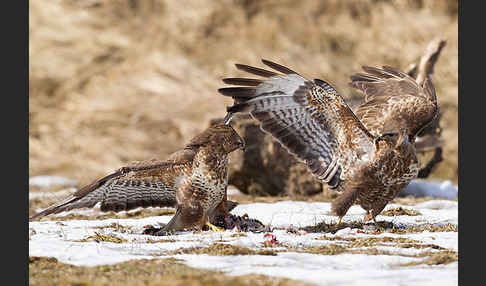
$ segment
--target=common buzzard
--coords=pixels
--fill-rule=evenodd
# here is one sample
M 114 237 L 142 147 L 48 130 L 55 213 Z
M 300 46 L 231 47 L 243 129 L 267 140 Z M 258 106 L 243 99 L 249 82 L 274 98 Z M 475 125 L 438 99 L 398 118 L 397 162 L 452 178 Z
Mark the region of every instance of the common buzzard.
M 439 111 L 434 87 L 430 78 L 426 79 L 423 85 L 419 86 L 412 77 L 394 68 L 386 66 L 379 68 L 363 66 L 364 73 L 352 74 L 350 85 L 364 93 L 365 101 L 353 112 L 333 86 L 321 79 L 309 80 L 290 69 L 279 64 L 266 60 L 261 60 L 265 65 L 281 73 L 237 63 L 235 68 L 266 79 L 234 78 L 223 78 L 224 83 L 240 86 L 219 89 L 220 94 L 234 98 L 234 104 L 227 108 L 226 123 L 238 112 L 247 113 L 261 123 L 261 129 L 270 134 L 277 140 L 293 155 L 308 166 L 315 178 L 342 193 L 332 204 L 332 210 L 339 218 L 339 223 L 353 203 L 358 203 L 366 212 L 364 221 L 374 219 L 384 208 L 412 179 L 416 178 L 419 168 L 414 142 L 417 134 L 432 121 Z
M 244 149 L 244 141 L 229 124 L 215 124 L 193 138 L 185 148 L 174 153 L 165 160 L 152 160 L 132 163 L 78 190 L 61 203 L 52 206 L 32 217 L 34 218 L 79 208 L 89 208 L 100 202 L 100 211 L 121 211 L 133 209 L 139 207 L 154 207 L 177 206 L 176 213 L 169 223 L 161 229 L 152 233 L 156 235 L 162 235 L 168 232 L 181 230 L 194 227 L 200 229 L 206 224 L 214 230 L 218 229 L 209 222 L 215 216 L 228 213 L 237 204 L 227 200 L 226 192 L 227 184 L 228 154 L 240 148 Z

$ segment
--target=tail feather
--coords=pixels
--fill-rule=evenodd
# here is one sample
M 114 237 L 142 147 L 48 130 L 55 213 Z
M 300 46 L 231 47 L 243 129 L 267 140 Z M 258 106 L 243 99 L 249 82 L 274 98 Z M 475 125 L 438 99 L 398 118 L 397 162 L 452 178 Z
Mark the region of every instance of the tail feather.
M 59 213 L 66 210 L 76 202 L 79 198 L 73 197 L 75 196 L 71 196 L 65 200 L 61 203 L 50 207 L 32 216 L 30 219 L 34 219 L 40 217 L 46 216 L 52 214 Z
M 171 187 L 161 182 L 146 182 L 123 180 L 116 180 L 106 185 L 103 185 L 96 189 L 81 196 L 77 196 L 78 191 L 72 195 L 61 203 L 52 206 L 38 213 L 31 217 L 32 219 L 48 215 L 81 208 L 90 208 L 101 202 L 100 210 L 104 212 L 111 211 L 127 211 L 139 207 L 173 207 L 177 204 L 176 199 L 175 190 Z

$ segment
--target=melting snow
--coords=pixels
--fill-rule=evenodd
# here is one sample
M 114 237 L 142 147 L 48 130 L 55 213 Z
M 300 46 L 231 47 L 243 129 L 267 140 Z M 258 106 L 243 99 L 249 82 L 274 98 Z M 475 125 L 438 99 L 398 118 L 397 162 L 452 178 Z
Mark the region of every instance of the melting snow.
M 169 257 L 168 252 L 183 248 L 206 247 L 216 243 L 227 243 L 255 249 L 263 249 L 264 233 L 245 233 L 247 236 L 232 236 L 237 231 L 213 232 L 182 232 L 178 234 L 164 237 L 141 235 L 145 225 L 156 225 L 166 223 L 171 219 L 171 215 L 163 216 L 131 219 L 78 220 L 60 221 L 37 221 L 29 222 L 30 235 L 29 246 L 29 256 L 55 257 L 61 262 L 81 266 L 91 266 L 118 263 L 134 259 Z M 255 273 L 290 278 L 314 283 L 318 285 L 449 285 L 458 285 L 458 262 L 442 265 L 398 266 L 401 264 L 423 260 L 423 258 L 389 255 L 344 254 L 330 255 L 290 252 L 281 252 L 274 256 L 256 255 L 218 256 L 187 254 L 170 256 L 182 259 L 184 263 L 192 267 L 219 270 L 231 275 L 240 275 Z M 458 232 L 428 232 L 400 234 L 390 233 L 371 234 L 363 233 L 351 228 L 342 229 L 335 234 L 313 233 L 288 233 L 285 229 L 290 226 L 298 227 L 314 225 L 324 221 L 328 223 L 336 222 L 337 218 L 329 214 L 332 204 L 324 202 L 283 201 L 274 203 L 255 203 L 238 205 L 231 213 L 238 215 L 248 214 L 250 218 L 255 218 L 275 228 L 273 233 L 282 246 L 301 247 L 319 246 L 338 242 L 315 239 L 324 236 L 361 237 L 399 237 L 412 239 L 424 244 L 431 244 L 458 251 Z M 458 201 L 442 200 L 431 200 L 409 206 L 400 207 L 419 211 L 422 215 L 414 216 L 378 216 L 377 221 L 389 221 L 397 225 L 409 227 L 425 224 L 458 224 Z M 127 240 L 122 243 L 86 241 L 78 242 L 96 233 L 108 235 L 110 234 Z M 431 248 L 419 249 L 379 246 L 380 249 L 397 252 L 404 255 L 436 250 Z M 358 206 L 352 206 L 343 221 L 361 221 L 365 211 Z M 127 233 L 109 226 L 115 223 L 130 229 Z M 94 214 L 99 213 L 98 208 L 80 211 Z M 395 204 L 389 204 L 384 210 L 400 206 Z M 147 239 L 151 239 L 152 243 L 147 243 Z
M 29 180 L 29 185 L 32 185 L 37 187 L 44 188 L 54 185 L 69 186 L 75 187 L 78 183 L 74 181 L 64 177 L 56 176 L 34 176 L 36 177 L 31 177 Z

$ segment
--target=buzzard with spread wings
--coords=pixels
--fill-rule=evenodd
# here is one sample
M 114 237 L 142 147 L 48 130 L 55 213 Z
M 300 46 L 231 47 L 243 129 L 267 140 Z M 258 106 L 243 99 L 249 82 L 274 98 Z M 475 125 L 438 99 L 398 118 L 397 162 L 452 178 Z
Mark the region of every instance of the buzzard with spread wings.
M 185 148 L 174 153 L 165 160 L 152 160 L 132 163 L 78 190 L 61 203 L 52 206 L 32 217 L 34 218 L 79 208 L 89 208 L 100 202 L 100 211 L 124 211 L 140 207 L 177 207 L 176 213 L 166 226 L 160 229 L 150 231 L 156 235 L 163 235 L 170 232 L 193 228 L 202 228 L 205 224 L 214 230 L 218 229 L 209 222 L 219 215 L 226 215 L 237 204 L 227 200 L 226 190 L 227 186 L 228 154 L 240 148 L 244 149 L 244 141 L 229 124 L 215 124 L 193 138 Z
M 353 112 L 333 86 L 327 82 L 319 79 L 309 80 L 292 70 L 279 64 L 266 60 L 261 61 L 275 71 L 268 70 L 236 63 L 236 68 L 265 79 L 235 78 L 224 78 L 224 83 L 237 86 L 218 89 L 220 94 L 234 98 L 234 104 L 227 108 L 226 122 L 229 122 L 235 112 L 248 113 L 261 124 L 261 129 L 270 134 L 298 159 L 305 164 L 316 178 L 342 194 L 332 203 L 332 210 L 339 218 L 339 222 L 353 204 L 358 203 L 366 212 L 364 221 L 374 219 L 384 208 L 412 179 L 416 178 L 419 168 L 414 142 L 417 134 L 433 120 L 438 112 L 436 94 L 431 79 L 427 78 L 422 86 L 418 85 L 412 77 L 396 69 L 386 66 L 379 68 L 363 66 L 364 73 L 352 75 L 350 85 L 364 93 L 365 101 Z

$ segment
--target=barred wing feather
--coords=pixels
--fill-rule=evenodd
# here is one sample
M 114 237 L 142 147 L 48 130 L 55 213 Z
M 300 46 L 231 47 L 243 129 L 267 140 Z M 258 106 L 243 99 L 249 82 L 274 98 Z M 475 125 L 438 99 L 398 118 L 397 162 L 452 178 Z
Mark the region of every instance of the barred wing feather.
M 241 87 L 220 88 L 219 92 L 234 99 L 234 105 L 228 108 L 227 120 L 236 112 L 248 113 L 261 123 L 261 127 L 265 132 L 269 133 L 277 140 L 292 154 L 307 165 L 313 174 L 320 180 L 327 183 L 332 187 L 337 187 L 348 175 L 351 165 L 356 163 L 374 148 L 373 137 L 360 122 L 349 107 L 335 89 L 327 82 L 317 79 L 310 81 L 292 70 L 276 63 L 266 60 L 262 60 L 264 64 L 283 74 L 245 65 L 237 64 L 236 68 L 255 75 L 264 77 L 267 79 L 225 78 L 223 82 Z

